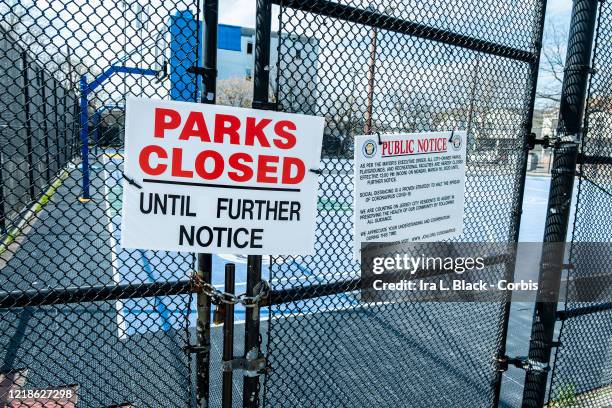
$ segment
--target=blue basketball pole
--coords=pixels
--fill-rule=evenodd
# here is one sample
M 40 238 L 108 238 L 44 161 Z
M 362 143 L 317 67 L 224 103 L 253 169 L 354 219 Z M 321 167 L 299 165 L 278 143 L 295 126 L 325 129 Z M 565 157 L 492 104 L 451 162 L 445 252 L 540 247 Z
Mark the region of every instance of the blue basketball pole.
M 93 120 L 94 145 L 94 157 L 96 157 L 97 159 L 98 153 L 99 129 L 100 121 L 100 117 L 101 115 L 100 110 L 98 110 L 94 112 L 92 120 Z
M 82 185 L 83 193 L 79 200 L 84 203 L 91 199 L 90 192 L 90 179 L 88 135 L 89 129 L 88 123 L 89 119 L 88 112 L 88 95 L 109 78 L 113 75 L 117 73 L 135 74 L 140 75 L 156 76 L 158 71 L 147 69 L 121 66 L 111 65 L 107 70 L 102 73 L 90 83 L 88 85 L 86 75 L 82 75 L 80 79 L 80 90 L 81 94 L 80 99 L 80 114 L 81 130 L 80 135 L 82 146 L 81 150 L 82 154 L 82 174 L 83 172 Z

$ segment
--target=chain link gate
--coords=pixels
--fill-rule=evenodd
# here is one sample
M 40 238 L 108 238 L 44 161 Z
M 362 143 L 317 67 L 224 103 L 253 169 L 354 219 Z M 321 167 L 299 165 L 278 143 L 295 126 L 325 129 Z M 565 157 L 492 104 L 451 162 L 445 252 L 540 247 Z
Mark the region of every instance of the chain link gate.
M 602 1 L 593 3 L 577 2 L 574 6 L 574 13 L 579 15 L 591 31 L 596 28 L 591 65 L 585 64 L 583 70 L 585 77 L 590 75 L 584 122 L 584 127 L 578 159 L 578 191 L 575 198 L 576 206 L 571 238 L 571 248 L 567 276 L 572 282 L 562 294 L 560 309 L 556 314 L 557 320 L 561 322 L 553 362 L 552 372 L 548 395 L 548 405 L 558 407 L 612 407 L 612 367 L 610 343 L 610 333 L 612 329 L 612 305 L 610 298 L 609 245 L 605 244 L 612 242 L 609 209 L 612 204 L 612 195 L 610 188 L 612 181 L 612 151 L 610 121 L 610 110 L 612 49 L 610 45 L 612 16 L 612 4 Z M 565 72 L 572 72 L 577 68 L 570 65 L 571 61 L 569 57 Z M 584 299 L 584 291 L 598 294 L 590 299 Z M 584 252 L 590 243 L 598 243 L 599 247 Z M 587 280 L 586 286 L 580 284 L 580 280 Z
M 61 0 L 48 2 L 25 0 L 1 0 L 0 9 L 0 239 L 0 406 L 24 406 L 18 404 L 60 404 L 66 407 L 104 407 L 109 406 L 184 407 L 193 404 L 191 361 L 183 348 L 190 343 L 191 294 L 189 275 L 194 266 L 194 255 L 129 249 L 119 247 L 125 95 L 192 101 L 197 101 L 199 89 L 196 76 L 186 71 L 197 63 L 200 45 L 199 6 L 196 0 L 108 1 Z
M 509 308 L 506 298 L 487 303 L 364 302 L 360 300 L 360 265 L 352 259 L 352 136 L 366 133 L 461 129 L 468 130 L 468 151 L 464 234 L 457 240 L 476 242 L 516 242 L 518 234 L 543 23 L 545 1 L 502 3 L 495 1 L 378 1 L 274 0 L 280 8 L 277 50 L 272 50 L 270 69 L 256 71 L 255 81 L 270 82 L 278 110 L 326 116 L 318 205 L 316 256 L 274 257 L 270 266 L 270 318 L 264 340 L 270 370 L 264 381 L 263 406 L 424 406 L 498 406 Z M 270 1 L 258 0 L 257 34 L 265 43 L 269 43 Z M 510 265 L 497 265 L 486 272 L 504 277 Z M 255 59 L 267 67 L 269 56 L 264 48 Z M 484 157 L 492 150 L 495 157 L 488 163 Z M 267 96 L 260 94 L 258 102 L 267 103 Z

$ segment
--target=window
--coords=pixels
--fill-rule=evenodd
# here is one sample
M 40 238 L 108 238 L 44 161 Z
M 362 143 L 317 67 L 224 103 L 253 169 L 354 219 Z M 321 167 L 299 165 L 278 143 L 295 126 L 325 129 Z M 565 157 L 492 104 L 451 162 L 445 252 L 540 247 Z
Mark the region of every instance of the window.
M 247 45 L 247 54 L 253 54 L 253 42 L 248 42 Z

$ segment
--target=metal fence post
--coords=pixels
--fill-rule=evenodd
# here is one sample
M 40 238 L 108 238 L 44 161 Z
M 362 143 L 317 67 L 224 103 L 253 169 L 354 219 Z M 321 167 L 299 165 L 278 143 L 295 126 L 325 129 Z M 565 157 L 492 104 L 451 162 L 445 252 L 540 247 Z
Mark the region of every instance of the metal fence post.
M 86 75 L 82 75 L 80 81 L 80 122 L 81 124 L 80 131 L 82 162 L 82 194 L 81 201 L 85 202 L 90 200 L 90 193 L 89 164 L 88 135 L 89 131 L 88 102 L 87 80 Z
M 203 59 L 204 69 L 202 77 L 202 92 L 200 98 L 200 103 L 214 104 L 216 99 L 217 53 L 217 38 L 218 0 L 204 0 L 204 52 Z M 210 353 L 211 298 L 203 293 L 198 293 L 198 318 L 197 335 L 198 346 L 202 347 L 202 351 L 196 355 L 197 379 L 197 388 L 196 395 L 198 408 L 209 407 Z M 200 278 L 201 282 L 212 283 L 212 254 L 200 253 L 198 259 Z M 200 34 L 199 30 L 200 24 L 198 20 L 196 32 L 199 40 L 195 44 L 199 44 Z M 195 64 L 199 65 L 199 49 L 196 49 L 196 59 Z M 199 18 L 199 11 L 196 18 Z
M 253 108 L 267 109 L 269 101 L 270 46 L 271 34 L 271 0 L 257 0 L 256 5 L 255 60 L 254 69 Z M 260 326 L 259 305 L 245 309 L 245 344 L 244 351 L 246 359 L 255 359 L 259 357 L 260 351 Z M 261 274 L 262 256 L 247 256 L 247 275 L 246 296 L 255 296 L 255 288 L 261 281 Z M 243 408 L 256 408 L 259 404 L 259 376 L 245 375 L 243 381 Z
M 71 151 L 71 146 L 69 146 L 70 140 L 68 134 L 68 97 L 69 91 L 64 89 L 62 97 L 63 110 L 62 121 L 63 147 L 64 153 L 63 151 L 64 161 L 66 163 L 72 158 Z
M 24 103 L 25 124 L 26 136 L 27 159 L 28 165 L 29 193 L 31 201 L 35 199 L 35 188 L 33 155 L 32 132 L 30 112 L 30 97 L 29 93 L 28 66 L 27 52 L 23 51 L 21 55 L 22 59 L 22 64 L 23 70 L 22 75 L 23 81 Z
M 218 0 L 205 0 L 204 5 L 204 25 L 205 29 L 204 38 L 204 62 L 203 88 L 201 96 L 201 102 L 213 104 L 216 102 L 216 88 L 217 66 L 217 36 L 218 14 Z
M 271 0 L 257 0 L 256 5 L 256 19 L 254 77 L 254 88 L 253 99 L 255 107 L 259 104 L 265 104 L 268 102 L 269 82 L 270 47 L 271 31 Z
M 523 209 L 526 176 L 527 174 L 527 160 L 529 152 L 528 139 L 533 127 L 533 118 L 542 44 L 542 40 L 545 20 L 546 0 L 542 0 L 539 4 L 542 9 L 538 26 L 533 45 L 535 58 L 529 65 L 530 75 L 529 89 L 530 93 L 530 103 L 523 129 L 523 147 L 521 152 L 523 163 L 520 169 L 520 183 L 517 194 L 518 195 L 517 206 L 514 210 L 514 222 L 513 234 L 511 238 L 512 242 L 518 243 Z M 511 307 L 511 294 L 509 294 L 503 306 L 504 311 L 503 313 L 502 334 L 497 357 L 497 361 L 502 361 L 506 355 L 507 349 L 506 345 L 507 341 Z M 471 93 L 470 114 L 470 119 L 468 123 L 468 136 L 470 133 L 470 128 L 473 115 L 473 105 L 475 93 L 481 62 L 480 54 L 479 53 Z M 496 374 L 494 399 L 491 407 L 498 407 L 500 401 L 503 378 L 503 370 L 498 370 Z M 519 249 L 519 244 L 513 245 L 514 256 L 512 260 L 506 264 L 506 270 L 509 275 L 513 277 L 516 266 L 516 255 Z
M 39 77 L 41 88 L 42 107 L 43 121 L 42 126 L 44 134 L 45 163 L 45 174 L 47 183 L 50 183 L 51 177 L 50 165 L 51 165 L 50 157 L 49 142 L 49 135 L 47 123 L 47 104 L 46 85 L 44 73 L 44 69 L 39 69 Z
M 260 322 L 259 305 L 253 305 L 255 306 L 246 308 L 245 315 L 245 345 L 244 349 L 245 355 L 245 359 L 252 360 L 259 358 L 260 350 L 260 335 L 259 331 L 260 327 Z M 243 408 L 254 408 L 258 407 L 259 399 L 259 375 L 253 375 L 248 373 L 244 376 L 243 391 Z M 250 297 L 255 296 L 255 288 L 261 281 L 261 272 L 262 256 L 248 256 L 247 261 L 247 271 L 246 296 Z
M 223 327 L 223 361 L 228 362 L 233 359 L 234 347 L 234 303 L 227 303 L 225 307 Z M 222 408 L 232 408 L 233 404 L 233 374 L 231 370 L 223 371 L 222 388 Z M 225 293 L 235 294 L 235 265 L 231 263 L 225 265 Z
M 55 154 L 55 158 L 57 165 L 57 171 L 59 172 L 60 168 L 62 168 L 64 164 L 63 161 L 60 157 L 60 150 L 61 146 L 60 139 L 60 130 L 58 110 L 59 109 L 58 92 L 58 82 L 55 80 L 53 80 L 53 89 L 54 111 L 54 121 L 55 139 L 56 145 Z
M 210 376 L 209 372 L 210 352 L 210 327 L 211 301 L 209 296 L 201 291 L 197 293 L 197 325 L 196 329 L 197 339 L 197 344 L 200 349 L 196 354 L 196 399 L 198 408 L 207 408 L 209 405 L 209 380 Z M 198 254 L 198 268 L 197 273 L 199 282 L 210 282 L 212 271 L 212 257 L 208 254 Z
M 525 408 L 542 407 L 544 404 L 556 317 L 558 296 L 563 265 L 563 252 L 556 243 L 564 243 L 567 235 L 579 143 L 581 139 L 583 118 L 590 70 L 591 54 L 599 2 L 595 0 L 575 0 L 573 7 L 559 115 L 559 123 L 553 163 L 544 237 L 544 245 L 539 279 L 540 283 L 534 314 L 529 353 L 529 368 L 526 374 L 522 406 Z

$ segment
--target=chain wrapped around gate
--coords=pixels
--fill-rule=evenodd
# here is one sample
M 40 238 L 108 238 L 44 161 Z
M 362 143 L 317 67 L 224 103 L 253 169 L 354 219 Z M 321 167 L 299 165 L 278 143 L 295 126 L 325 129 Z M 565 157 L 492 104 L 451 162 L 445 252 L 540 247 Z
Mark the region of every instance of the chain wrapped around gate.
M 254 286 L 254 296 L 249 296 L 245 293 L 234 294 L 235 282 L 235 265 L 229 262 L 225 267 L 225 290 L 220 290 L 210 283 L 204 281 L 196 271 L 191 274 L 190 282 L 193 293 L 198 293 L 207 296 L 215 307 L 213 318 L 214 324 L 223 324 L 223 350 L 222 369 L 223 373 L 222 394 L 222 407 L 231 407 L 233 403 L 232 387 L 233 377 L 233 372 L 237 370 L 244 370 L 244 378 L 255 378 L 268 372 L 267 360 L 260 347 L 245 350 L 244 358 L 235 358 L 233 349 L 234 337 L 234 306 L 239 305 L 252 310 L 254 318 L 259 319 L 259 307 L 268 304 L 270 293 L 270 285 L 266 280 L 262 280 Z M 198 346 L 188 345 L 185 350 L 196 353 L 201 351 Z M 259 335 L 259 345 L 261 345 L 261 335 Z
M 232 304 L 232 305 L 241 304 L 245 307 L 251 308 L 258 307 L 260 303 L 266 300 L 270 292 L 270 286 L 268 282 L 263 280 L 255 286 L 255 296 L 248 296 L 244 293 L 238 295 L 217 289 L 214 285 L 202 281 L 195 271 L 191 276 L 191 280 L 194 291 L 203 293 L 211 298 L 211 303 L 215 305 Z

